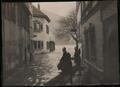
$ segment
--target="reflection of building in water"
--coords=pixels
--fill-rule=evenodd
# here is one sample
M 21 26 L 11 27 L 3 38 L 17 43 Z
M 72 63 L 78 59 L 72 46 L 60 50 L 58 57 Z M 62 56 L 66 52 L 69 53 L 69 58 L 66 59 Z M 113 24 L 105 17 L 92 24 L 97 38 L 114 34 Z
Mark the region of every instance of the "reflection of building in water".
M 84 62 L 88 67 L 88 71 L 90 78 L 89 76 L 88 82 L 96 84 L 97 83 L 118 83 L 119 81 L 119 71 L 118 52 L 118 37 L 117 18 L 117 5 L 116 0 L 112 1 L 85 1 L 77 2 L 76 6 L 77 8 L 77 22 L 79 26 L 80 32 L 82 37 L 83 55 Z
M 53 51 L 51 50 L 54 45 L 55 46 L 53 39 L 51 37 L 51 41 L 50 39 L 51 35 L 50 37 L 51 34 L 49 25 L 50 21 L 49 17 L 43 13 L 40 9 L 40 5 L 38 3 L 38 8 L 37 8 L 33 6 L 33 36 L 32 41 L 33 39 L 33 44 L 34 52 L 37 53 L 42 52 L 46 52 Z M 53 46 L 51 46 L 52 44 Z M 52 42 L 54 43 L 51 43 Z
M 31 8 L 30 10 L 31 4 L 29 3 L 9 3 L 5 2 L 7 3 L 2 3 L 2 44 L 3 52 L 2 50 L 3 56 L 3 84 L 5 80 L 12 75 L 14 75 L 19 68 L 20 67 L 22 67 L 22 65 L 27 64 L 30 59 L 29 60 L 30 56 L 30 21 L 31 21 L 30 17 L 32 17 L 31 14 Z

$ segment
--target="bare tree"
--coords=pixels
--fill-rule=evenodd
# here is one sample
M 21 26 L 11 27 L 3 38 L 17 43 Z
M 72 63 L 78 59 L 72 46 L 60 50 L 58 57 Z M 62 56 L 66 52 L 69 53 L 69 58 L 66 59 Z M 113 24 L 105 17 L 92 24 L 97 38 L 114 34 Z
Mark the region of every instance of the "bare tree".
M 76 17 L 77 19 L 76 15 L 76 11 L 74 10 L 72 10 L 67 17 L 65 17 L 60 20 L 59 19 L 60 27 L 61 28 L 57 29 L 57 33 L 59 33 L 59 35 L 68 34 L 75 40 L 76 44 L 77 47 L 80 40 L 80 35 L 77 30 L 77 22 Z

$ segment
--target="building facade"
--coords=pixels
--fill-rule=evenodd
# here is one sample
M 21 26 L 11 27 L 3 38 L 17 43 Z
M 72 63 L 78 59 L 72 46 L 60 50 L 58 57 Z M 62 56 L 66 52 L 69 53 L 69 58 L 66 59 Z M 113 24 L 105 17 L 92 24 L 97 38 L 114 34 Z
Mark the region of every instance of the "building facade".
M 30 59 L 30 19 L 31 13 L 29 8 L 29 4 L 23 3 L 14 3 L 4 2 L 6 3 L 2 3 L 2 53 L 3 65 L 3 82 L 16 72 L 19 68 L 28 63 Z
M 32 20 L 33 26 L 33 38 L 32 36 L 33 45 L 34 53 L 38 53 L 47 52 L 53 51 L 51 49 L 54 45 L 55 47 L 55 44 L 52 38 L 51 39 L 51 34 L 49 25 L 50 21 L 49 17 L 43 13 L 40 9 L 40 5 L 38 3 L 38 8 L 37 8 L 33 6 L 33 16 Z
M 77 22 L 80 32 L 82 40 L 82 50 L 83 54 L 82 55 L 83 59 L 83 63 L 85 64 L 87 68 L 86 73 L 86 78 L 88 78 L 88 77 L 90 78 L 85 81 L 83 81 L 83 83 L 90 84 L 97 84 L 104 83 L 102 84 L 113 83 L 119 83 L 119 69 L 118 44 L 118 31 L 117 12 L 117 2 L 116 0 L 113 0 L 109 1 L 81 1 L 76 3 L 77 21 Z

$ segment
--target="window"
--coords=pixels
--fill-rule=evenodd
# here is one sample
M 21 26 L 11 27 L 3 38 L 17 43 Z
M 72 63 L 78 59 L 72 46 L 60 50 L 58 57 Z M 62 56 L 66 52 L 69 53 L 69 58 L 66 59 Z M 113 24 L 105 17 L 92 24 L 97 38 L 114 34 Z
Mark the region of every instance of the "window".
M 37 30 L 37 26 L 35 21 L 34 23 L 34 32 L 38 31 Z
M 47 49 L 49 49 L 49 42 L 47 41 L 46 45 L 47 43 Z
M 37 33 L 39 30 L 39 23 L 35 23 L 37 24 Z
M 44 43 L 43 45 L 43 41 L 41 41 L 41 49 L 43 49 Z
M 43 24 L 41 22 L 41 31 L 43 31 Z
M 49 27 L 50 26 L 46 25 L 46 33 L 49 34 Z
M 39 32 L 42 32 L 43 30 L 43 24 L 41 23 L 39 23 Z
M 34 32 L 42 32 L 43 30 L 43 24 L 37 21 L 35 21 L 34 24 Z
M 41 51 L 43 48 L 43 41 L 38 41 L 38 47 Z
M 38 47 L 40 50 L 40 41 L 38 41 Z
M 34 48 L 37 49 L 37 41 L 34 41 Z

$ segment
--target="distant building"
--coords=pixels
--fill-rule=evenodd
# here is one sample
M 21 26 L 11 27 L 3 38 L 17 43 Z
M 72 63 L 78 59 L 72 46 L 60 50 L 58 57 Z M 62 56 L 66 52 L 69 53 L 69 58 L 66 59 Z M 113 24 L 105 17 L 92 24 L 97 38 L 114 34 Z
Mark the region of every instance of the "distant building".
M 7 78 L 15 73 L 18 69 L 24 65 L 29 63 L 30 57 L 30 20 L 31 12 L 29 6 L 32 4 L 24 3 L 14 3 L 4 2 L 6 3 L 2 3 L 2 51 L 3 67 L 3 83 Z
M 32 39 L 33 43 L 34 53 L 48 52 L 52 50 L 51 49 L 50 47 L 52 47 L 51 44 L 54 44 L 55 47 L 55 44 L 52 38 L 51 37 L 51 42 L 50 39 L 51 34 L 49 25 L 50 21 L 49 17 L 43 13 L 40 9 L 40 5 L 38 3 L 38 8 L 37 8 L 33 6 L 33 16 L 32 20 L 33 24 L 33 35 Z
M 109 1 L 81 1 L 76 3 L 77 19 L 77 21 L 81 36 L 82 36 L 82 45 L 83 53 L 82 55 L 84 64 L 88 67 L 88 69 L 86 77 L 87 78 L 85 84 L 97 84 L 101 83 L 105 84 L 109 83 L 110 84 L 115 83 L 119 83 L 119 65 L 118 40 L 118 31 L 117 12 L 117 0 L 113 0 Z

